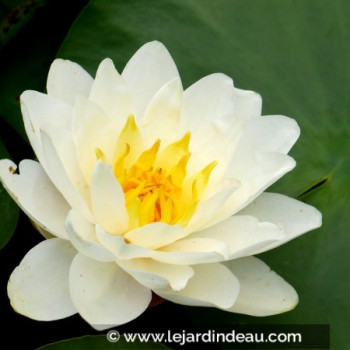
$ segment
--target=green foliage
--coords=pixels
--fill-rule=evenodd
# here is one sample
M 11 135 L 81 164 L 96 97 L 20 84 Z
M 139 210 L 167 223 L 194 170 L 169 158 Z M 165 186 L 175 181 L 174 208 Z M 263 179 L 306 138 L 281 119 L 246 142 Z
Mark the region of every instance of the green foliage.
M 146 350 L 159 349 L 170 349 L 162 344 L 153 343 L 151 342 L 143 343 L 139 341 L 132 342 L 127 342 L 123 336 L 116 342 L 108 342 L 106 335 L 100 335 L 98 336 L 86 336 L 79 338 L 71 339 L 47 345 L 38 349 L 39 350 L 75 350 L 79 349 L 90 350 L 104 350 L 121 349 L 119 350 L 128 349 Z

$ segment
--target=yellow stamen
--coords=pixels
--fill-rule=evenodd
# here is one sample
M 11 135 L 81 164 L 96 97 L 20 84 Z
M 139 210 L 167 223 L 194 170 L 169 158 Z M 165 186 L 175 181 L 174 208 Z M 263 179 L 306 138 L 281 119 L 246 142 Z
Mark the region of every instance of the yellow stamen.
M 127 208 L 129 217 L 129 225 L 128 230 L 132 230 L 140 226 L 139 222 L 139 218 L 140 202 L 139 198 L 136 197 L 130 204 L 127 204 Z
M 96 148 L 95 150 L 96 158 L 99 160 L 100 159 L 104 162 L 106 163 L 107 161 L 107 159 L 104 153 L 100 148 Z
M 199 202 L 198 200 L 194 200 L 186 210 L 179 220 L 178 219 L 177 224 L 183 226 L 187 226 L 187 225 L 193 216 L 196 210 L 197 206 Z
M 161 139 L 156 140 L 150 148 L 136 155 L 135 144 L 141 140 L 138 129 L 133 116 L 129 117 L 119 137 L 118 142 L 122 150 L 118 149 L 115 154 L 119 156 L 114 159 L 114 174 L 120 183 L 125 194 L 126 205 L 129 215 L 129 230 L 154 222 L 162 222 L 172 225 L 177 224 L 186 226 L 193 216 L 203 193 L 208 185 L 210 174 L 218 162 L 212 162 L 190 178 L 186 178 L 187 174 L 187 165 L 190 157 L 189 146 L 191 134 L 187 133 L 179 140 L 167 146 L 159 153 Z M 102 158 L 103 152 L 98 153 Z
M 180 160 L 171 170 L 169 174 L 171 177 L 173 184 L 179 188 L 181 188 L 183 182 L 186 176 L 186 168 L 188 161 L 190 157 L 190 153 L 188 151 Z
M 142 153 L 139 157 L 134 166 L 144 171 L 148 171 L 153 168 L 159 148 L 160 144 L 160 139 L 158 139 L 153 145 L 152 147 Z
M 122 130 L 119 135 L 116 145 L 115 151 L 113 157 L 113 164 L 115 164 L 125 151 L 125 144 L 128 144 L 130 147 L 129 153 L 125 159 L 125 167 L 129 167 L 135 160 L 137 156 L 138 151 L 142 148 L 142 138 L 139 130 L 135 121 L 135 117 L 131 113 L 128 118 Z
M 161 214 L 160 221 L 165 223 L 170 224 L 172 219 L 172 211 L 173 203 L 171 199 L 166 199 L 164 195 L 161 194 L 160 197 L 160 212 Z
M 124 163 L 125 163 L 125 159 L 128 155 L 130 152 L 130 145 L 127 143 L 126 142 L 124 152 L 121 154 L 115 163 L 114 168 L 114 173 L 119 182 L 123 182 L 125 174 Z
M 213 162 L 209 164 L 196 175 L 195 185 L 196 197 L 198 198 L 201 196 L 205 189 L 209 181 L 209 178 L 212 171 L 217 164 L 217 161 L 213 161 Z
M 140 226 L 142 226 L 155 221 L 155 206 L 159 196 L 159 190 L 157 190 L 153 192 L 149 192 L 141 202 L 140 206 L 139 215 Z
M 191 134 L 190 132 L 187 132 L 181 139 L 169 145 L 162 150 L 159 155 L 156 163 L 157 167 L 161 167 L 166 169 L 170 169 L 176 165 L 189 151 L 189 145 Z

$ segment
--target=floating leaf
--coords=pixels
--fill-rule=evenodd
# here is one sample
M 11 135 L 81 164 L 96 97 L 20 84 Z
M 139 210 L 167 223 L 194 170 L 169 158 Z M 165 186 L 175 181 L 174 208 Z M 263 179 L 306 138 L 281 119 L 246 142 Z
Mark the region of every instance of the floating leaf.
M 79 350 L 77 349 L 86 350 L 91 350 L 128 349 L 138 349 L 140 350 L 145 349 L 149 350 L 156 349 L 169 349 L 169 348 L 161 344 L 150 342 L 143 342 L 137 341 L 131 342 L 127 342 L 125 338 L 121 335 L 118 341 L 108 341 L 106 335 L 101 335 L 97 336 L 84 336 L 84 337 L 66 340 L 51 344 L 41 347 L 36 350 Z M 112 339 L 118 339 L 113 336 Z

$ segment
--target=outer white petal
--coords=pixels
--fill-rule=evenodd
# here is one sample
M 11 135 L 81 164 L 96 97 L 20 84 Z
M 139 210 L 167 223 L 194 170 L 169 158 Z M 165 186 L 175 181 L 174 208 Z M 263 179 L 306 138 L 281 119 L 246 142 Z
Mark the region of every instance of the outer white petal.
M 227 115 L 231 115 L 233 111 L 233 82 L 231 78 L 221 73 L 217 73 L 205 77 L 195 83 L 187 89 L 185 90 L 182 114 L 182 121 L 185 129 L 192 131 L 194 131 L 208 122 L 210 122 Z
M 72 132 L 77 151 L 79 164 L 82 171 L 88 184 L 91 184 L 91 176 L 96 164 L 96 150 L 99 149 L 103 152 L 108 160 L 111 161 L 114 151 L 117 135 L 111 120 L 107 117 L 99 106 L 81 96 L 76 99 L 76 102 L 74 108 L 74 115 L 72 125 Z
M 215 262 L 226 260 L 228 258 L 229 250 L 228 245 L 220 240 L 204 238 L 189 238 L 187 239 L 179 240 L 154 252 L 153 257 L 155 260 L 171 264 L 186 265 L 199 264 Z
M 269 222 L 259 222 L 258 219 L 252 216 L 245 215 L 239 216 L 235 215 L 227 219 L 220 223 L 198 232 L 191 234 L 190 238 L 210 238 L 223 241 L 229 246 L 229 255 L 228 260 L 254 254 L 261 249 L 271 244 L 285 239 L 286 235 L 282 228 L 275 225 Z
M 46 172 L 56 187 L 67 201 L 71 207 L 76 209 L 80 211 L 83 216 L 89 221 L 94 222 L 94 219 L 91 213 L 90 209 L 85 201 L 78 191 L 74 186 L 67 174 L 60 159 L 56 149 L 54 147 L 51 139 L 47 133 L 42 130 L 41 132 L 41 136 L 43 148 L 43 156 L 44 160 L 42 165 L 43 165 Z
M 222 209 L 234 192 L 238 190 L 240 185 L 239 182 L 233 179 L 227 179 L 221 185 L 216 187 L 221 188 L 216 194 L 200 203 L 199 204 L 195 213 L 186 228 L 187 232 L 192 232 L 201 230 L 218 222 L 221 221 L 221 216 L 220 216 Z
M 261 116 L 262 104 L 262 99 L 260 95 L 254 91 L 244 90 L 239 89 L 235 88 L 233 97 L 234 109 L 234 115 L 241 117 L 246 120 L 254 119 L 255 118 Z
M 70 290 L 72 300 L 80 315 L 96 329 L 101 330 L 129 322 L 143 313 L 148 306 L 151 299 L 151 291 L 147 288 L 141 285 L 127 273 L 114 263 L 102 263 L 87 257 L 78 253 L 72 263 L 69 276 Z
M 122 261 L 118 261 L 118 263 L 123 269 L 129 273 L 140 283 L 151 289 L 171 289 L 176 291 L 184 289 L 189 279 L 193 276 L 194 272 L 191 266 L 167 264 L 158 262 L 151 259 L 141 258 L 142 259 L 137 259 Z
M 69 214 L 66 221 L 66 225 L 69 238 L 76 249 L 81 253 L 96 260 L 104 262 L 110 262 L 116 260 L 113 254 L 99 243 L 96 237 L 95 229 L 95 225 L 92 224 L 86 221 L 77 211 L 73 209 Z
M 171 290 L 163 291 L 155 290 L 155 292 L 164 298 L 179 304 L 199 306 L 213 306 L 221 308 L 231 308 L 238 296 L 240 287 L 237 278 L 224 265 L 216 263 L 217 264 L 207 264 L 194 266 L 194 276 L 190 279 L 185 288 L 177 292 Z
M 241 215 L 252 215 L 263 221 L 268 221 L 276 224 L 282 227 L 286 233 L 286 237 L 284 239 L 275 242 L 260 250 L 259 253 L 268 250 L 272 249 L 291 240 L 300 235 L 321 226 L 322 222 L 322 214 L 315 208 L 302 202 L 280 194 L 265 192 L 256 199 L 239 213 Z
M 182 103 L 182 97 L 183 91 L 181 82 L 179 78 L 175 78 L 161 87 L 161 89 L 154 95 L 147 108 L 144 117 L 140 122 L 140 126 L 142 129 L 142 133 L 146 148 L 151 146 L 159 137 L 162 141 L 161 146 L 164 146 L 176 140 L 183 135 L 180 132 L 181 109 Z
M 138 258 L 151 257 L 153 254 L 153 250 L 145 248 L 132 244 L 126 242 L 123 236 L 118 236 L 112 235 L 106 232 L 98 225 L 96 225 L 96 235 L 99 242 L 106 248 L 113 253 L 117 260 L 125 260 Z
M 142 117 L 148 104 L 155 93 L 166 83 L 175 78 L 179 77 L 178 71 L 174 62 L 164 45 L 157 41 L 153 41 L 142 46 L 129 61 L 122 73 L 122 76 L 126 83 L 133 100 L 135 116 L 138 118 Z
M 257 153 L 253 154 L 243 153 L 244 154 L 234 156 L 232 163 L 232 167 L 229 176 L 238 179 L 241 184 L 240 186 L 233 194 L 222 209 L 222 213 L 221 220 L 222 220 L 236 213 L 247 205 L 257 197 L 265 190 L 280 178 L 295 167 L 296 163 L 294 159 L 287 155 L 280 153 Z M 237 164 L 235 168 L 233 164 Z
M 72 106 L 63 101 L 56 99 L 51 96 L 34 91 L 29 90 L 22 93 L 20 97 L 21 109 L 23 117 L 25 129 L 30 142 L 37 157 L 41 162 L 42 158 L 42 150 L 40 132 L 40 128 L 44 123 L 49 124 L 55 127 L 65 128 L 69 129 L 73 114 Z
M 298 302 L 298 296 L 295 289 L 273 271 L 262 261 L 254 257 L 247 257 L 245 258 L 230 261 L 224 264 L 235 274 L 239 281 L 241 289 L 237 300 L 232 308 L 225 308 L 225 311 L 228 311 L 256 316 L 267 316 L 286 312 L 294 308 Z
M 110 164 L 106 164 L 99 160 L 96 165 L 92 178 L 91 193 L 92 206 L 94 215 L 97 221 L 107 232 L 115 234 L 121 234 L 127 230 L 129 222 L 128 213 L 125 206 L 125 198 L 123 190 L 114 175 Z
M 23 160 L 19 166 L 19 174 L 15 173 L 17 167 L 11 160 L 0 160 L 0 178 L 3 184 L 12 197 L 27 215 L 40 227 L 54 235 L 64 239 L 68 238 L 64 225 L 65 219 L 68 214 L 70 207 L 66 201 L 54 186 L 44 171 L 39 163 L 31 160 Z
M 124 236 L 130 243 L 146 248 L 157 249 L 163 246 L 170 244 L 179 239 L 183 238 L 188 235 L 188 234 L 182 226 L 176 225 L 170 225 L 160 222 L 156 222 L 135 229 L 126 233 Z
M 74 104 L 76 96 L 79 95 L 88 96 L 93 82 L 92 78 L 81 66 L 68 60 L 56 59 L 52 64 L 49 71 L 47 83 L 47 87 L 48 95 L 58 98 L 72 105 Z
M 260 152 L 273 152 L 288 153 L 300 135 L 300 130 L 298 125 L 295 120 L 281 115 L 274 115 L 272 116 L 265 116 L 248 121 L 245 125 L 244 132 L 241 138 L 236 151 L 237 153 L 242 152 L 247 153 L 259 151 Z
M 42 128 L 49 136 L 52 142 L 53 146 L 56 150 L 61 162 L 63 167 L 74 187 L 76 188 L 89 207 L 91 204 L 89 186 L 85 179 L 80 167 L 79 164 L 76 147 L 72 135 L 71 130 L 65 129 L 51 125 L 43 125 Z
M 126 260 L 140 258 L 151 258 L 159 262 L 178 265 L 188 265 L 222 261 L 227 259 L 229 251 L 227 244 L 219 240 L 198 238 L 194 239 L 182 239 L 159 250 L 153 250 L 141 247 L 130 243 L 126 243 L 124 237 L 111 235 L 107 233 L 97 225 L 96 234 L 97 232 L 97 238 L 101 244 L 115 255 L 116 259 L 125 261 Z
M 36 320 L 47 321 L 60 319 L 71 316 L 77 312 L 70 299 L 68 278 L 70 266 L 76 251 L 69 242 L 56 238 L 43 241 L 29 251 L 19 265 L 13 272 L 8 283 L 8 294 L 13 308 L 19 313 Z
M 114 120 L 119 128 L 115 132 L 117 133 L 123 126 L 128 115 L 133 113 L 133 108 L 132 103 L 126 84 L 115 68 L 111 59 L 107 58 L 100 63 L 97 71 L 96 76 L 91 89 L 89 99 L 101 107 L 107 116 Z
M 229 165 L 237 144 L 239 142 L 243 127 L 243 122 L 238 118 L 236 118 L 231 115 L 226 115 L 226 116 L 208 123 L 202 127 L 193 131 L 191 138 L 190 147 L 191 156 L 187 166 L 187 173 L 190 175 L 194 174 L 211 162 L 216 161 L 218 162 L 210 176 L 209 185 L 205 193 L 205 197 L 208 197 L 216 193 L 211 190 L 213 184 L 221 183 L 223 176 Z

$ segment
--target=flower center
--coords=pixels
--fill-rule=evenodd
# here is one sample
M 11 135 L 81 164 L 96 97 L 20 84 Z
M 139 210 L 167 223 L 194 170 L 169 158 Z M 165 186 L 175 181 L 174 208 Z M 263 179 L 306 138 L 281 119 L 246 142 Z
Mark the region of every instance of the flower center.
M 188 131 L 182 138 L 160 150 L 161 140 L 156 140 L 153 146 L 138 155 L 136 147 L 140 144 L 139 140 L 140 134 L 132 114 L 128 119 L 118 139 L 113 165 L 115 176 L 121 185 L 125 195 L 126 205 L 129 215 L 129 230 L 138 227 L 154 222 L 162 222 L 173 225 L 177 224 L 186 226 L 194 214 L 202 194 L 207 186 L 210 175 L 217 163 L 216 161 L 212 162 L 197 173 L 191 176 L 187 176 L 187 164 L 190 158 L 189 145 L 191 135 Z M 103 153 L 97 150 L 97 156 L 103 159 Z

